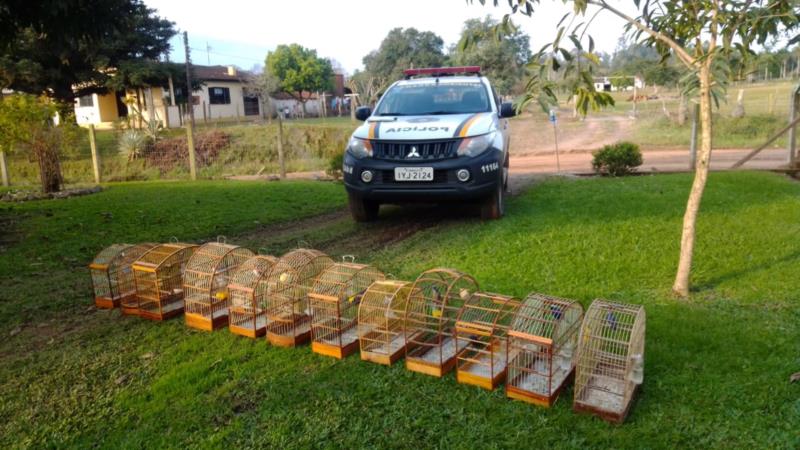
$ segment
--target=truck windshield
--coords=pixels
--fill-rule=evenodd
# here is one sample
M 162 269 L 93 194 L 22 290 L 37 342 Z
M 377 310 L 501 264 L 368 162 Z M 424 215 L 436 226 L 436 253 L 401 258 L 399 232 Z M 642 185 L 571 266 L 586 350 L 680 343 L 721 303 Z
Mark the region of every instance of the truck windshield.
M 397 85 L 390 89 L 383 97 L 374 114 L 379 116 L 438 115 L 475 113 L 492 111 L 486 88 L 480 83 L 432 83 L 420 84 Z

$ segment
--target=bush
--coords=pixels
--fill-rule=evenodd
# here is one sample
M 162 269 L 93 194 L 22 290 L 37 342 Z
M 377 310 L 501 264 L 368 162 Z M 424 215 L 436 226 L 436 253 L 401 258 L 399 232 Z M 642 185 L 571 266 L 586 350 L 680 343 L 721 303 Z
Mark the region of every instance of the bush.
M 593 153 L 592 165 L 595 172 L 599 174 L 613 176 L 623 176 L 632 173 L 636 168 L 642 164 L 642 155 L 638 145 L 628 142 L 619 142 L 614 144 L 604 146 L 603 148 Z
M 326 174 L 332 177 L 337 180 L 342 177 L 342 170 L 343 166 L 344 152 L 338 152 L 332 156 L 329 160 L 329 164 L 326 170 Z

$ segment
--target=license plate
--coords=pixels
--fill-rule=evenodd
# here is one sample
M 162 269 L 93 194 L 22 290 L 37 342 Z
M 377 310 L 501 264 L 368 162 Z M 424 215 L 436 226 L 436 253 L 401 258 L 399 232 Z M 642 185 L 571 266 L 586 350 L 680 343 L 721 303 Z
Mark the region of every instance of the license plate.
M 398 167 L 394 169 L 394 177 L 396 181 L 433 181 L 434 174 L 432 167 Z

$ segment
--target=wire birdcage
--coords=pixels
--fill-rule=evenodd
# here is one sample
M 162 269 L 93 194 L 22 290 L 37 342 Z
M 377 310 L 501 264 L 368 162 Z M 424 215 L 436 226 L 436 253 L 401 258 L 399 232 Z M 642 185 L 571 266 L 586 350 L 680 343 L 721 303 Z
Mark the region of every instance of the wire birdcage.
M 592 413 L 610 422 L 620 423 L 624 421 L 630 409 L 631 403 L 643 380 L 646 314 L 643 306 L 608 302 L 598 299 L 591 304 L 585 315 L 578 340 L 575 389 L 573 408 L 575 411 Z
M 308 295 L 311 313 L 312 339 L 312 350 L 317 353 L 341 359 L 355 352 L 358 348 L 357 318 L 359 305 L 366 290 L 374 281 L 383 280 L 385 276 L 372 266 L 347 262 L 333 264 L 319 275 Z
M 165 320 L 181 314 L 184 309 L 184 292 L 182 285 L 183 272 L 187 262 L 196 249 L 198 245 L 181 243 L 169 243 L 159 245 L 144 253 L 132 266 L 135 278 L 139 316 L 151 320 Z
M 237 267 L 253 255 L 252 250 L 220 242 L 211 242 L 202 245 L 196 250 L 188 261 L 184 273 L 183 280 L 186 325 L 200 330 L 211 331 L 228 326 L 229 303 L 227 287 L 230 277 Z
M 406 341 L 404 330 L 404 321 L 405 309 L 412 286 L 410 282 L 391 280 L 375 281 L 366 291 L 362 297 L 358 312 L 358 331 L 361 359 L 387 365 L 391 365 L 405 353 Z
M 106 248 L 96 255 L 89 267 L 94 291 L 95 304 L 98 308 L 109 309 L 121 306 L 123 302 L 130 303 L 135 303 L 135 283 L 131 265 L 135 261 L 145 252 L 158 244 L 152 243 L 143 243 L 138 245 L 124 244 L 114 244 Z
M 583 307 L 575 301 L 533 293 L 523 300 L 512 321 L 508 336 L 508 372 L 506 384 L 506 392 L 508 397 L 547 407 L 552 405 L 573 374 L 575 363 L 573 356 L 576 352 L 578 334 L 583 316 Z
M 503 295 L 479 292 L 474 294 L 466 301 L 457 318 L 455 326 L 457 345 L 464 348 L 458 353 L 456 374 L 458 383 L 475 385 L 491 391 L 505 380 L 507 368 L 507 335 L 513 316 L 520 304 L 517 298 Z
M 471 277 L 453 269 L 437 268 L 422 273 L 414 282 L 407 306 L 405 317 L 405 331 L 407 343 L 406 368 L 413 371 L 440 377 L 452 370 L 456 362 L 456 355 L 464 347 L 457 347 L 454 333 L 455 323 L 459 312 L 467 299 L 478 290 L 478 283 Z
M 277 257 L 266 255 L 256 255 L 242 263 L 232 276 L 228 287 L 230 299 L 230 306 L 229 329 L 232 333 L 252 338 L 260 337 L 266 335 L 266 314 L 256 300 L 255 294 L 257 285 L 262 278 L 268 275 L 274 264 L 278 261 Z
M 299 345 L 308 341 L 311 334 L 310 314 L 307 295 L 313 284 L 315 279 L 321 272 L 334 263 L 330 257 L 319 251 L 307 249 L 298 249 L 285 254 L 275 263 L 268 276 L 259 281 L 256 291 L 256 298 L 260 307 L 266 311 L 267 323 L 267 339 L 274 345 L 288 347 Z

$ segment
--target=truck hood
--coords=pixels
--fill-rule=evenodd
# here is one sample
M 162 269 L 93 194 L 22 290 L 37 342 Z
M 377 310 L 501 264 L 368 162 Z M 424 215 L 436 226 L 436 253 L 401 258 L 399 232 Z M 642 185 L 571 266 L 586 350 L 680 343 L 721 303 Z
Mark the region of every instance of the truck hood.
M 370 117 L 367 121 L 356 129 L 352 136 L 363 139 L 399 141 L 406 140 L 429 140 L 476 136 L 484 134 L 494 130 L 494 122 L 492 118 L 492 112 L 478 113 L 429 116 Z

